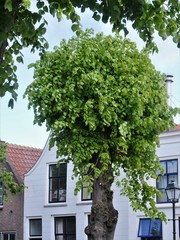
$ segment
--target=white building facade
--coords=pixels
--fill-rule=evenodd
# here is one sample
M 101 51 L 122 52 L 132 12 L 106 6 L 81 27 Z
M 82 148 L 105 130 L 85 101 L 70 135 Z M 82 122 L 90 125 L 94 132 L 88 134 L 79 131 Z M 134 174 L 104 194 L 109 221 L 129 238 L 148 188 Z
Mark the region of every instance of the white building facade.
M 83 186 L 83 190 L 76 196 L 74 195 L 75 181 L 71 179 L 73 167 L 72 164 L 60 164 L 58 168 L 56 166 L 57 161 L 56 156 L 56 148 L 49 150 L 49 144 L 47 142 L 41 156 L 34 167 L 25 176 L 25 186 L 27 186 L 24 195 L 24 240 L 40 239 L 45 240 L 87 240 L 84 230 L 88 223 L 88 219 L 91 209 L 91 203 L 90 196 L 86 190 L 86 185 Z M 119 217 L 116 229 L 114 240 L 172 240 L 172 220 L 166 223 L 162 223 L 158 218 L 154 221 L 145 217 L 143 213 L 137 212 L 133 212 L 127 198 L 120 195 L 120 189 L 113 185 L 114 195 L 114 207 L 119 211 Z M 156 199 L 160 202 L 157 205 L 159 209 L 166 213 L 168 219 L 172 219 L 172 204 L 167 202 L 166 196 L 164 193 L 164 189 L 171 180 L 176 181 L 180 186 L 180 177 L 179 173 L 180 165 L 180 130 L 166 132 L 160 136 L 160 148 L 157 149 L 157 153 L 165 170 L 165 175 L 161 177 L 157 187 L 163 192 L 163 199 Z M 176 203 L 176 210 L 176 239 L 180 240 L 180 230 L 179 226 L 180 220 L 180 203 Z M 149 184 L 157 184 L 153 181 Z

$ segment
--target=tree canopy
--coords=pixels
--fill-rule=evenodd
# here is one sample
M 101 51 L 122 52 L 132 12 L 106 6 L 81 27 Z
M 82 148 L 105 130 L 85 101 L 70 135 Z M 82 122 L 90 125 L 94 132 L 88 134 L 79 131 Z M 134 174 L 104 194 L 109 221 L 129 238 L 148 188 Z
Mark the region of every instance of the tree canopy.
M 120 175 L 122 169 L 125 173 L 126 177 L 121 180 L 122 193 L 129 197 L 134 210 L 140 209 L 150 216 L 157 214 L 155 203 L 156 188 L 147 184 L 148 179 L 157 177 L 155 169 L 159 169 L 159 161 L 156 155 L 156 148 L 159 134 L 165 131 L 168 127 L 173 125 L 173 115 L 176 111 L 167 105 L 166 101 L 167 95 L 165 85 L 165 76 L 156 70 L 150 60 L 146 51 L 138 52 L 136 44 L 127 39 L 123 40 L 120 35 L 112 36 L 105 36 L 101 34 L 93 35 L 89 30 L 67 41 L 63 40 L 60 46 L 55 48 L 53 52 L 46 52 L 42 59 L 31 65 L 35 68 L 34 81 L 26 90 L 29 102 L 29 107 L 33 107 L 35 115 L 35 123 L 40 125 L 46 121 L 47 130 L 51 130 L 50 143 L 57 146 L 57 156 L 65 156 L 64 161 L 73 161 L 74 167 L 74 174 L 78 179 L 76 191 L 80 189 L 83 181 L 89 181 L 91 188 L 95 180 L 110 171 L 114 177 Z
M 37 11 L 33 11 L 29 8 L 30 0 L 2 0 L 0 3 L 0 74 L 1 78 L 0 83 L 0 97 L 4 96 L 6 92 L 10 92 L 12 97 L 9 103 L 9 107 L 13 107 L 13 99 L 17 99 L 17 93 L 18 83 L 16 75 L 16 70 L 17 68 L 14 62 L 14 59 L 19 62 L 23 62 L 23 57 L 21 50 L 25 47 L 30 46 L 32 52 L 39 50 L 41 55 L 48 46 L 48 44 L 44 38 L 47 26 L 46 13 L 49 13 L 56 17 L 60 21 L 63 15 L 72 21 L 72 30 L 79 34 L 81 21 L 76 9 L 80 9 L 82 13 L 87 9 L 92 10 L 92 16 L 95 20 L 105 22 L 103 23 L 111 22 L 113 31 L 119 31 L 123 30 L 126 36 L 128 33 L 128 27 L 127 22 L 131 20 L 133 28 L 138 32 L 140 37 L 151 49 L 155 49 L 154 36 L 156 30 L 162 39 L 166 39 L 168 36 L 172 36 L 174 42 L 180 47 L 180 4 L 178 0 L 137 0 L 133 1 L 129 0 L 73 0 L 69 1 L 53 0 L 36 0 Z
M 0 180 L 3 186 L 1 194 L 3 195 L 4 201 L 5 201 L 9 200 L 8 196 L 10 191 L 12 194 L 16 194 L 22 192 L 24 189 L 24 185 L 22 184 L 17 183 L 14 181 L 14 177 L 12 172 L 8 171 L 6 167 L 5 169 L 6 158 L 5 158 L 7 150 L 6 149 L 6 145 L 5 143 L 0 141 Z

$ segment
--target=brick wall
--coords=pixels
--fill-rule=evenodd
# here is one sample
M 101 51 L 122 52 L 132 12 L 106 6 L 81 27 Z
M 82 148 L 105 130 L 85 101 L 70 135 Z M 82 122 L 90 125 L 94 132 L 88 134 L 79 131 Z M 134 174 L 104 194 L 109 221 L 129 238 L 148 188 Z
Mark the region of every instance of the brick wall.
M 15 195 L 10 194 L 12 193 L 8 193 L 8 195 L 9 201 L 7 202 L 4 201 L 3 206 L 0 206 L 0 233 L 3 232 L 15 232 L 16 234 L 16 240 L 23 240 L 23 216 L 24 198 L 24 194 L 23 192 Z M 11 171 L 8 163 L 6 162 L 7 163 L 2 163 L 1 162 L 0 167 L 5 167 L 7 171 Z M 14 180 L 16 183 L 18 182 L 14 174 Z
M 12 200 L 8 202 L 4 202 L 3 206 L 4 207 L 0 208 L 0 232 L 12 232 L 10 231 L 16 232 L 16 240 L 23 240 L 23 193 L 22 193 L 15 196 L 9 195 L 9 198 Z

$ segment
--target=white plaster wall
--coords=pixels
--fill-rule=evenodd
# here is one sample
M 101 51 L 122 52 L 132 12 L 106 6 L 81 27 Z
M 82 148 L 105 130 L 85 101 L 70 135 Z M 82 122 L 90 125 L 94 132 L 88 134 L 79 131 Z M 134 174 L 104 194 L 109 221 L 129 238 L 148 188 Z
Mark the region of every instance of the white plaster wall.
M 160 159 L 165 159 L 166 157 L 170 158 L 168 157 L 174 158 L 172 157 L 180 156 L 180 131 L 175 131 L 177 132 L 170 132 L 162 134 L 159 139 L 160 139 L 160 147 L 156 149 L 158 150 L 156 152 Z

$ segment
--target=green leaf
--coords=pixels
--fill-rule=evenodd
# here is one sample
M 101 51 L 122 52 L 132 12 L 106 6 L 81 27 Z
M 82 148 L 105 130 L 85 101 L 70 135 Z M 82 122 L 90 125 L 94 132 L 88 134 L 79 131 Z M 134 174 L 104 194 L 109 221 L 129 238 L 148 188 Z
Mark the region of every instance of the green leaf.
M 5 0 L 4 8 L 6 9 L 10 12 L 12 12 L 12 0 Z
M 48 12 L 48 7 L 46 6 L 43 7 L 44 12 Z
M 96 12 L 93 14 L 93 18 L 97 21 L 99 21 L 101 18 L 101 16 Z
M 26 8 L 30 8 L 31 3 L 30 0 L 22 0 L 22 5 Z
M 9 106 L 12 110 L 14 106 L 14 100 L 11 98 L 8 103 L 8 108 Z
M 74 31 L 74 32 L 78 30 L 79 29 L 79 25 L 77 24 L 73 24 L 71 27 L 72 31 Z
M 23 63 L 23 59 L 22 56 L 19 56 L 16 58 L 17 62 L 22 63 Z
M 38 9 L 40 9 L 44 6 L 44 2 L 42 1 L 38 1 L 36 5 Z

